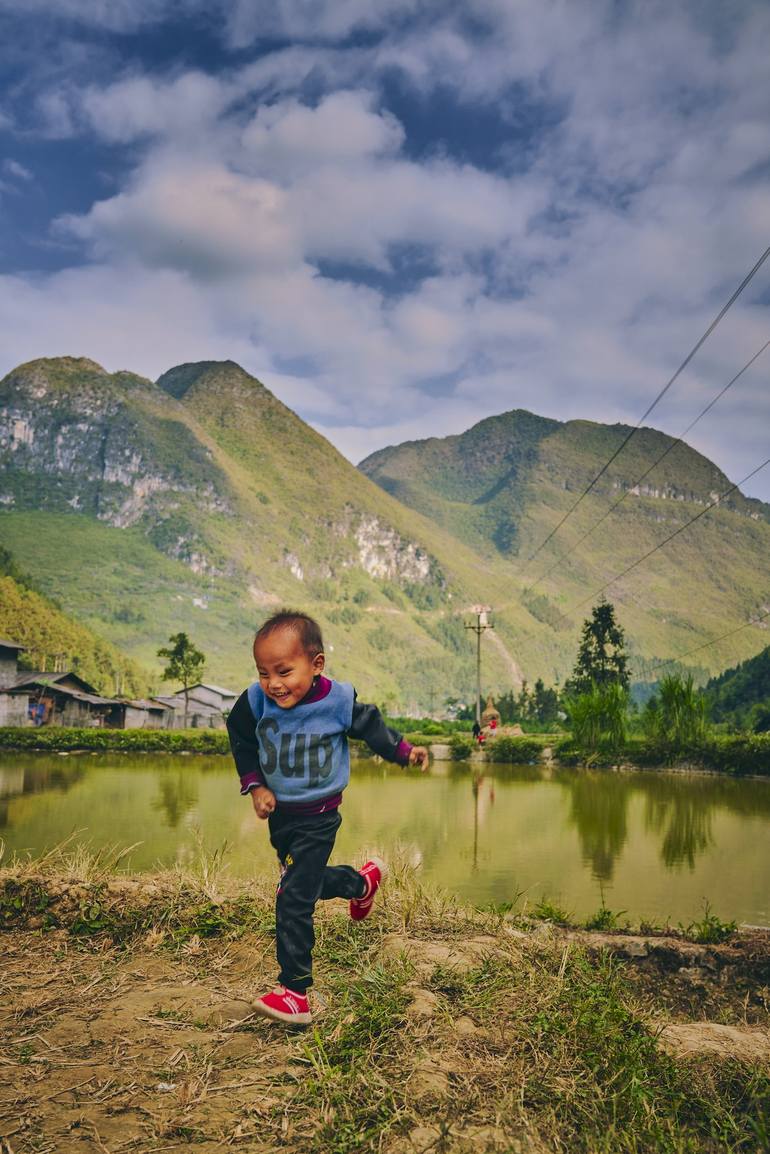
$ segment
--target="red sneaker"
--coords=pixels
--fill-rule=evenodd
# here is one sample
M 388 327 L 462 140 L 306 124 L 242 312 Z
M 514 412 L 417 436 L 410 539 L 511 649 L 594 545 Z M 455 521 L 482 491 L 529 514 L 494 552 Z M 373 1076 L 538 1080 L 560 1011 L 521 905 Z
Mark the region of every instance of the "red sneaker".
M 387 867 L 384 861 L 375 857 L 368 861 L 359 872 L 368 885 L 363 897 L 351 900 L 349 906 L 350 917 L 357 921 L 365 919 L 370 913 L 376 893 L 382 881 L 387 874 Z
M 308 999 L 305 995 L 288 989 L 283 986 L 277 986 L 274 990 L 253 1003 L 254 1010 L 258 1013 L 273 1020 L 279 1021 L 293 1027 L 308 1026 L 311 1021 L 311 1016 Z

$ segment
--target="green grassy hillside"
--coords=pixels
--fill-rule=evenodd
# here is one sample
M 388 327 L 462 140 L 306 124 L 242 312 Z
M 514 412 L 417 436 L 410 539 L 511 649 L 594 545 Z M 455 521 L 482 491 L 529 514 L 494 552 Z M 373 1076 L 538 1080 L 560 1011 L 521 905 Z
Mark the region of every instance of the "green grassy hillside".
M 155 652 L 172 633 L 185 630 L 208 656 L 206 678 L 236 689 L 251 677 L 250 638 L 253 628 L 281 603 L 303 607 L 320 618 L 334 675 L 354 680 L 361 696 L 384 702 L 391 711 L 428 710 L 450 695 L 471 698 L 475 681 L 475 639 L 464 627 L 474 603 L 495 608 L 495 633 L 483 639 L 484 688 L 503 691 L 525 678 L 562 679 L 573 665 L 580 625 L 588 605 L 563 617 L 564 611 L 686 519 L 727 482 L 712 463 L 680 445 L 641 493 L 632 495 L 594 537 L 534 589 L 528 586 L 558 553 L 549 550 L 528 570 L 523 563 L 625 434 L 625 428 L 573 421 L 566 425 L 519 411 L 488 419 L 459 437 L 403 445 L 376 454 L 358 471 L 326 441 L 232 361 L 178 365 L 154 383 L 128 373 L 109 374 L 87 359 L 63 358 L 20 365 L 0 383 L 0 539 L 64 610 L 116 645 L 157 679 L 162 669 Z M 766 598 L 770 534 L 766 507 L 738 496 L 610 590 L 639 666 L 686 650 L 748 617 Z M 643 430 L 558 537 L 559 549 L 567 549 L 668 440 L 653 430 Z M 721 649 L 707 650 L 696 659 L 709 672 L 753 653 L 760 642 L 751 629 Z
M 708 682 L 705 688 L 704 693 L 712 719 L 718 722 L 726 722 L 739 728 L 747 728 L 756 732 L 770 732 L 770 645 L 760 653 Z
M 521 647 L 538 651 L 535 661 L 544 677 L 564 672 L 565 637 L 574 646 L 578 625 L 591 606 L 580 602 L 687 521 L 731 484 L 715 465 L 683 443 L 675 446 L 637 491 L 633 484 L 674 441 L 653 429 L 641 429 L 548 546 L 532 562 L 528 561 L 629 431 L 625 425 L 604 426 L 582 420 L 561 424 L 518 411 L 484 420 L 460 436 L 407 443 L 377 452 L 360 464 L 361 471 L 414 507 L 430 513 L 496 567 L 503 562 L 510 577 L 509 594 L 496 606 L 498 623 L 515 628 L 508 614 L 522 604 L 546 628 L 537 641 L 527 629 Z M 616 601 L 639 676 L 657 659 L 682 653 L 748 619 L 770 599 L 770 508 L 736 493 L 627 576 L 607 587 L 607 596 Z M 748 629 L 731 640 L 698 654 L 697 667 L 718 670 L 737 654 L 748 655 L 764 642 L 761 629 Z M 621 506 L 581 545 L 581 538 L 625 491 L 629 494 Z
M 0 462 L 2 466 L 0 532 L 22 562 L 63 605 L 158 674 L 156 651 L 171 633 L 184 628 L 208 656 L 207 678 L 235 688 L 251 677 L 250 636 L 255 626 L 278 604 L 300 605 L 315 613 L 324 625 L 332 671 L 355 681 L 359 691 L 396 709 L 441 702 L 448 693 L 467 692 L 474 681 L 471 651 L 459 614 L 472 598 L 477 582 L 477 557 L 430 522 L 388 497 L 254 379 L 232 363 L 180 366 L 154 384 L 123 374 L 108 375 L 91 362 L 68 359 L 23 365 L 0 383 L 5 422 L 0 428 Z M 495 686 L 509 680 L 509 657 L 491 648 L 487 665 Z M 192 440 L 190 475 L 183 467 Z M 111 486 L 109 504 L 103 497 L 107 477 Z
M 134 662 L 126 659 L 118 649 L 95 634 L 83 623 L 75 621 L 35 587 L 34 582 L 23 572 L 7 549 L 0 547 L 0 636 L 25 646 L 25 650 L 19 655 L 21 668 L 51 670 L 57 658 L 106 695 L 113 695 L 118 687 L 126 695 L 144 695 L 151 689 L 146 673 Z

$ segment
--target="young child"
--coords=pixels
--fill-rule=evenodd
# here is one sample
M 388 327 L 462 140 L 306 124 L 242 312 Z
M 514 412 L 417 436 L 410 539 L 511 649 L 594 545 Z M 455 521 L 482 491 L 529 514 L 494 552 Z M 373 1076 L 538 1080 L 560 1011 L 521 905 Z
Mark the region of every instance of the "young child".
M 254 656 L 259 679 L 240 696 L 227 719 L 230 744 L 241 783 L 241 794 L 250 793 L 256 816 L 268 819 L 270 839 L 282 867 L 276 899 L 276 947 L 279 966 L 278 987 L 255 1002 L 258 1013 L 293 1026 L 306 1026 L 311 1020 L 307 991 L 312 983 L 313 916 L 316 901 L 339 897 L 348 899 L 351 919 L 358 921 L 367 917 L 387 867 L 375 857 L 357 871 L 352 866 L 327 866 L 341 821 L 339 809 L 350 771 L 347 735 L 364 740 L 372 750 L 390 762 L 428 767 L 428 752 L 424 747 L 412 747 L 385 724 L 377 707 L 357 702 L 353 686 L 323 677 L 325 662 L 320 626 L 307 614 L 283 610 L 266 621 L 255 635 Z

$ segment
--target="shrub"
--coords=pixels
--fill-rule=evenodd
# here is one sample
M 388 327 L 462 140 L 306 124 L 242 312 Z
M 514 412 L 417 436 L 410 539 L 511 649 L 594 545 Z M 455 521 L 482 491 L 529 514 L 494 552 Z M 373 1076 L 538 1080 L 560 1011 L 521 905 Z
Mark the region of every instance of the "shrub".
M 531 737 L 521 737 L 502 735 L 488 742 L 484 747 L 487 751 L 489 758 L 494 762 L 506 762 L 521 764 L 539 761 L 545 742 Z
M 65 751 L 70 750 L 90 750 L 148 752 L 190 752 L 214 754 L 229 754 L 229 741 L 225 730 L 162 730 L 140 729 L 120 730 L 116 729 L 52 727 L 38 728 L 0 727 L 0 748 Z
M 584 750 L 595 751 L 602 749 L 614 751 L 622 747 L 626 739 L 626 712 L 628 705 L 628 691 L 616 681 L 602 686 L 594 685 L 590 691 L 568 698 L 567 705 L 570 725 L 575 743 Z
M 449 740 L 451 758 L 454 760 L 467 760 L 470 756 L 474 747 L 474 742 L 472 738 L 456 733 Z
M 704 741 L 707 732 L 706 717 L 706 707 L 704 698 L 694 690 L 692 674 L 685 679 L 678 673 L 663 678 L 656 693 L 647 703 L 643 719 L 644 729 L 649 739 L 670 756 L 698 745 Z

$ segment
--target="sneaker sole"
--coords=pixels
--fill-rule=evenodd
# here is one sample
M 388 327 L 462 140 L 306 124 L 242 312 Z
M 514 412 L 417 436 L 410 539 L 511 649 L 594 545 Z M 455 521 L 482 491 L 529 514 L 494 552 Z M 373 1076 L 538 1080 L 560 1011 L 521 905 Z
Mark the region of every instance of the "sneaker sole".
M 267 1006 L 264 1003 L 256 1002 L 252 1004 L 254 1012 L 273 1021 L 276 1021 L 292 1028 L 304 1028 L 310 1025 L 312 1020 L 312 1015 L 309 1013 L 287 1014 Z
M 350 915 L 352 921 L 359 922 L 365 920 L 370 913 L 377 895 L 376 893 L 369 898 L 359 899 L 353 899 L 350 904 Z M 373 856 L 367 860 L 376 866 L 380 872 L 380 882 L 378 888 L 379 889 L 389 872 L 387 864 L 383 859 Z M 353 914 L 353 901 L 356 901 L 360 910 L 363 903 L 367 903 L 365 908 L 357 918 Z

